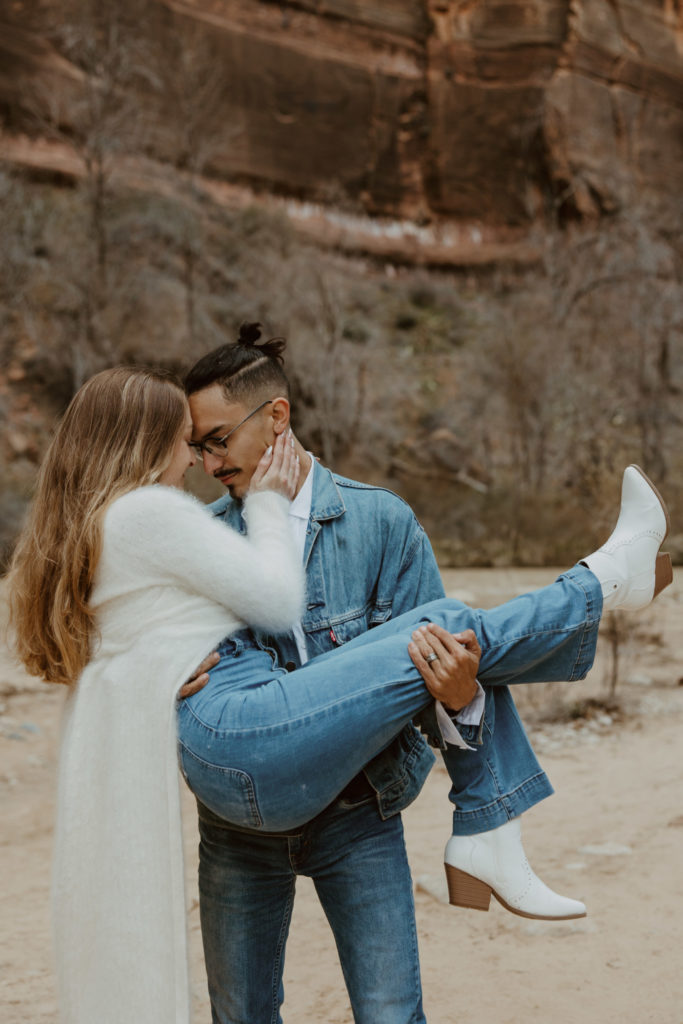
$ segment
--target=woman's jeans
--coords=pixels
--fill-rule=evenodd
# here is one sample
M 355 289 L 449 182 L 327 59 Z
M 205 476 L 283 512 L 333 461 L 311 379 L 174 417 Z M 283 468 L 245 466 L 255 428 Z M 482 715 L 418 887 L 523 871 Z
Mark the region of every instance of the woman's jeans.
M 593 663 L 602 604 L 601 589 L 594 574 L 578 565 L 549 586 L 487 611 L 475 610 L 450 598 L 429 603 L 371 630 L 334 651 L 320 656 L 288 674 L 243 630 L 224 641 L 219 648 L 221 659 L 203 690 L 178 705 L 181 770 L 196 797 L 221 818 L 243 828 L 278 832 L 291 829 L 317 816 L 361 769 L 432 699 L 407 652 L 413 630 L 423 622 L 433 621 L 453 633 L 472 628 L 483 650 L 478 676 L 483 685 L 583 679 Z M 448 748 L 444 758 L 447 768 L 456 748 Z

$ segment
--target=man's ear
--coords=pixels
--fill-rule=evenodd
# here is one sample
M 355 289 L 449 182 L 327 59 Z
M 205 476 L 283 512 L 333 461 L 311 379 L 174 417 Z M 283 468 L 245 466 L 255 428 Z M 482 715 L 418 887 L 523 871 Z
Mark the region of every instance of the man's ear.
M 270 412 L 274 432 L 276 436 L 283 433 L 290 426 L 290 403 L 285 397 L 278 397 L 272 401 Z

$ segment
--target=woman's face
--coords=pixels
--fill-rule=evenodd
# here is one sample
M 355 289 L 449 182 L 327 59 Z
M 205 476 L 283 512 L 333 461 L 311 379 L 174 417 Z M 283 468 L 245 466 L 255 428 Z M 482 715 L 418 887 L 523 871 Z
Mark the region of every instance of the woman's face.
M 189 444 L 192 434 L 192 422 L 188 406 L 185 402 L 185 422 L 183 428 L 175 442 L 170 463 L 160 477 L 159 482 L 165 485 L 182 489 L 186 470 L 196 463 L 196 454 Z

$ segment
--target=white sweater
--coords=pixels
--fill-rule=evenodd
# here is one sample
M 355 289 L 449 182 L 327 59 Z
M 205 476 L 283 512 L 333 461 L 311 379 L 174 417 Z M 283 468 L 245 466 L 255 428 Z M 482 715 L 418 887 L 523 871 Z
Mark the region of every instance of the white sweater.
M 100 633 L 92 658 L 67 700 L 60 759 L 53 887 L 56 959 L 63 1024 L 188 1024 L 189 1013 L 179 780 L 176 756 L 175 697 L 180 686 L 222 638 L 247 624 L 277 632 L 289 629 L 300 616 L 304 588 L 302 567 L 294 549 L 287 517 L 288 501 L 271 491 L 248 496 L 244 506 L 250 535 L 243 537 L 212 519 L 198 502 L 179 491 L 156 485 L 135 490 L 115 501 L 105 513 L 102 551 L 91 599 Z

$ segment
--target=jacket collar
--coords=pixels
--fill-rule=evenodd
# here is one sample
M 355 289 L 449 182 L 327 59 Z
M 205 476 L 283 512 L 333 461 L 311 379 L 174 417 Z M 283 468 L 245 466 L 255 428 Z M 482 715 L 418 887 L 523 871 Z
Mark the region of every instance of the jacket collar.
M 315 461 L 314 466 L 313 489 L 311 508 L 311 520 L 316 521 L 324 521 L 337 518 L 345 513 L 345 505 L 339 488 L 331 471 Z
M 337 518 L 344 514 L 346 510 L 340 490 L 331 471 L 315 461 L 314 465 L 313 488 L 311 507 L 311 520 L 319 522 L 330 520 Z M 227 493 L 209 506 L 213 516 L 219 518 L 227 518 L 232 525 L 238 527 L 241 522 L 242 502 L 233 499 Z

